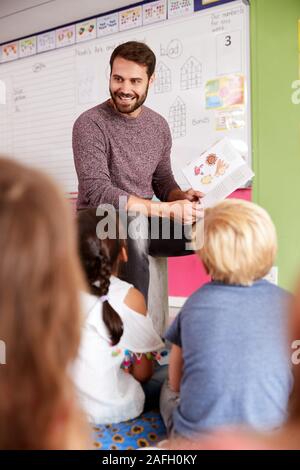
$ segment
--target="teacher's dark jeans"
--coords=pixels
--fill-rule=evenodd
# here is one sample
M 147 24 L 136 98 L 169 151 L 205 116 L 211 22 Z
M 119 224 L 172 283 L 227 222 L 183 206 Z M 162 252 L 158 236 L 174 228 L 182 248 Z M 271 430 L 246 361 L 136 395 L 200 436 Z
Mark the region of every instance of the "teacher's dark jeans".
M 134 216 L 135 217 L 120 212 L 122 221 L 127 215 L 127 240 L 128 262 L 123 264 L 120 274 L 122 278 L 133 285 L 142 292 L 148 303 L 149 273 L 149 262 L 148 255 L 155 257 L 171 257 L 189 255 L 194 253 L 189 247 L 190 239 L 189 233 L 192 227 L 185 226 L 167 218 L 147 217 L 142 215 Z

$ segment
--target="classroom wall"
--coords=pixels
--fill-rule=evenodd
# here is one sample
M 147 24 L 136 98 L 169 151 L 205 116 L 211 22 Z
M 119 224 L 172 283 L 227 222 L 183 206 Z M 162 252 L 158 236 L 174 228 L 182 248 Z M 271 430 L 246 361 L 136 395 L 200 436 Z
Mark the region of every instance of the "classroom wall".
M 255 175 L 253 190 L 253 200 L 267 209 L 273 218 L 278 232 L 279 248 L 277 263 L 279 270 L 279 284 L 288 289 L 293 289 L 297 273 L 300 273 L 300 106 L 292 103 L 292 83 L 299 78 L 298 73 L 298 19 L 300 19 L 300 0 L 251 0 L 251 34 L 252 116 L 253 162 Z
M 297 21 L 300 17 L 300 0 L 251 0 L 251 49 L 252 73 L 251 82 L 253 129 L 253 164 L 256 175 L 253 188 L 253 200 L 266 208 L 272 216 L 278 232 L 279 248 L 277 263 L 279 270 L 279 284 L 289 289 L 293 287 L 296 275 L 300 270 L 300 218 L 298 214 L 298 201 L 300 201 L 300 106 L 292 103 L 292 83 L 299 78 L 298 71 Z M 55 26 L 59 23 L 72 21 L 101 12 L 135 3 L 128 0 L 43 0 L 0 0 L 0 43 L 11 39 Z M 170 260 L 170 296 L 186 296 L 199 285 L 204 278 L 194 257 L 187 257 L 180 260 Z M 184 272 L 188 272 L 193 282 L 187 289 L 183 287 Z
M 75 21 L 101 13 L 133 4 L 139 0 L 40 0 L 0 0 L 0 43 L 4 42 L 45 30 L 64 24 Z
M 289 290 L 293 290 L 297 279 L 300 275 L 300 104 L 292 104 L 292 83 L 296 80 L 300 80 L 300 48 L 298 51 L 298 21 L 300 17 L 300 0 L 251 0 L 250 14 L 251 20 L 251 95 L 252 117 L 252 154 L 255 176 L 253 185 L 252 200 L 266 208 L 271 215 L 277 229 L 279 249 L 276 264 L 278 268 L 278 284 Z M 169 292 L 172 297 L 186 297 L 208 279 L 195 256 L 179 259 L 173 258 L 169 259 Z M 251 197 L 250 193 L 238 195 L 247 199 Z

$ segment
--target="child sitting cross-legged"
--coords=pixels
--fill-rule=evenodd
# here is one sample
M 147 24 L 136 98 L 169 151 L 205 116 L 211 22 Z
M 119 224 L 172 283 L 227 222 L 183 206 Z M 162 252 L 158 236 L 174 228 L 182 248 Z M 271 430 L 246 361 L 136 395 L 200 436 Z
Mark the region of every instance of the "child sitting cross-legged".
M 78 212 L 79 248 L 80 256 L 87 283 L 87 291 L 82 293 L 82 303 L 84 318 L 81 344 L 78 357 L 73 367 L 73 376 L 81 403 L 91 422 L 99 424 L 117 423 L 137 417 L 143 410 L 145 397 L 141 384 L 150 379 L 153 372 L 153 362 L 147 353 L 155 352 L 164 345 L 155 331 L 151 320 L 147 314 L 147 309 L 143 295 L 130 284 L 118 278 L 119 265 L 127 260 L 126 244 L 120 235 L 116 216 L 112 214 L 102 217 L 97 217 L 95 208 Z M 103 233 L 109 223 L 111 232 Z
M 285 421 L 292 380 L 287 336 L 288 320 L 286 304 L 290 299 L 290 294 L 264 279 L 274 262 L 277 246 L 275 229 L 270 217 L 264 209 L 252 203 L 241 200 L 228 199 L 211 208 L 206 210 L 204 222 L 204 243 L 198 254 L 212 280 L 196 291 L 187 301 L 164 337 L 172 343 L 169 368 L 169 382 L 164 384 L 160 399 L 161 413 L 170 434 L 189 437 L 221 427 L 235 425 L 248 425 L 255 429 L 262 430 L 277 428 Z

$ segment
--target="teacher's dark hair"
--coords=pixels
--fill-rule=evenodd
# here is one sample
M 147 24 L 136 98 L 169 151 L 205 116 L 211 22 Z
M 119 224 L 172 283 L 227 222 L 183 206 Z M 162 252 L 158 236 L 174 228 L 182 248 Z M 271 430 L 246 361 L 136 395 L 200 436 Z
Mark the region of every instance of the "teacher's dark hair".
M 115 48 L 111 56 L 110 61 L 110 66 L 112 71 L 113 63 L 116 57 L 120 57 L 129 61 L 132 61 L 136 63 L 147 67 L 147 74 L 149 79 L 153 75 L 155 68 L 156 63 L 156 59 L 155 55 L 151 49 L 144 43 L 135 41 L 128 41 L 128 42 L 121 44 Z

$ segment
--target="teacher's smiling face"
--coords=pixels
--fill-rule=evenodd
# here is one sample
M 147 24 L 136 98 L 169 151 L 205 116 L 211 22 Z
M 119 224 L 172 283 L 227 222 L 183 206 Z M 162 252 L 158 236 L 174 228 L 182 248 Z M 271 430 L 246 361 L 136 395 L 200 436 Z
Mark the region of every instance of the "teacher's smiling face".
M 149 86 L 153 81 L 153 75 L 149 80 L 147 73 L 147 66 L 141 65 L 129 60 L 117 56 L 113 62 L 110 80 L 110 93 L 112 101 L 115 107 L 120 113 L 125 114 L 131 117 L 137 117 L 141 110 L 140 108 L 146 99 Z

